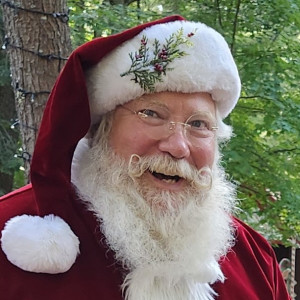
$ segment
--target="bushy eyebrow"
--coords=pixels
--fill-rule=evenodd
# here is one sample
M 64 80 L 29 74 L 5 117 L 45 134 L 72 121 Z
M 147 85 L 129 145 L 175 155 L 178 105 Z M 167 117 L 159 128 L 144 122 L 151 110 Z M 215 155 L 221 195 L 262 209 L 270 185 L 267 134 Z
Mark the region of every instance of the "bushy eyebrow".
M 137 106 L 144 106 L 141 108 L 147 108 L 151 109 L 156 107 L 157 108 L 163 109 L 166 113 L 170 114 L 170 110 L 168 106 L 167 105 L 163 103 L 158 100 L 154 99 L 148 99 L 148 98 L 143 100 L 143 98 L 141 98 L 136 102 L 135 107 L 136 110 L 137 108 Z
M 196 112 L 191 115 L 191 116 L 194 115 L 200 115 L 207 119 L 213 123 L 216 123 L 216 118 L 211 112 L 207 111 L 205 111 L 197 110 Z

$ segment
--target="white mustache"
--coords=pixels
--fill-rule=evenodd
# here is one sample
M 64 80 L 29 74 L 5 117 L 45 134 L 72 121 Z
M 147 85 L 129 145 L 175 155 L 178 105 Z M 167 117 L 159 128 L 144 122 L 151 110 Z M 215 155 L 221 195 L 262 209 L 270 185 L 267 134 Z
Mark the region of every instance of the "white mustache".
M 155 155 L 142 157 L 136 154 L 132 154 L 128 164 L 128 168 L 129 176 L 134 180 L 140 177 L 147 171 L 153 172 L 160 173 L 171 176 L 178 176 L 186 180 L 192 187 L 197 188 L 210 190 L 212 183 L 212 170 L 208 167 L 204 167 L 199 170 L 195 167 L 191 165 L 185 160 L 175 160 L 170 157 L 166 155 Z

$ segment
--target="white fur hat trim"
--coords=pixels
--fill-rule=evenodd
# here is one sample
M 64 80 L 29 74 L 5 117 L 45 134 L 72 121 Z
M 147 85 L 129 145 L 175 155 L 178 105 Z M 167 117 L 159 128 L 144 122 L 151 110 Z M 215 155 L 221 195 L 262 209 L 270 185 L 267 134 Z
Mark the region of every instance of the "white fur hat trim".
M 69 270 L 74 263 L 79 252 L 79 239 L 72 231 L 67 223 L 59 217 L 52 215 L 43 217 L 36 216 L 22 215 L 14 217 L 7 222 L 2 232 L 1 242 L 3 251 L 11 263 L 26 271 L 38 273 L 47 273 L 52 274 L 63 273 Z
M 162 75 L 162 82 L 155 83 L 155 92 L 169 91 L 186 93 L 201 92 L 209 92 L 214 100 L 220 115 L 223 118 L 227 116 L 236 104 L 240 94 L 241 85 L 236 65 L 234 61 L 227 43 L 221 35 L 213 29 L 201 23 L 185 21 L 175 21 L 167 23 L 154 25 L 145 29 L 139 34 L 130 40 L 128 40 L 105 56 L 99 63 L 88 71 L 86 75 L 87 85 L 91 111 L 92 121 L 96 123 L 102 114 L 112 110 L 118 105 L 123 104 L 131 100 L 139 97 L 145 93 L 138 83 L 135 83 L 132 76 L 119 76 L 124 72 L 128 71 L 132 63 L 129 54 L 138 52 L 141 44 L 141 38 L 145 35 L 148 40 L 147 45 L 152 53 L 154 40 L 158 40 L 161 46 L 166 43 L 166 39 L 182 28 L 185 36 L 192 32 L 195 34 L 189 38 L 193 46 L 180 45 L 179 49 L 184 51 L 188 54 L 176 59 L 168 65 L 173 69 L 166 72 L 166 76 Z

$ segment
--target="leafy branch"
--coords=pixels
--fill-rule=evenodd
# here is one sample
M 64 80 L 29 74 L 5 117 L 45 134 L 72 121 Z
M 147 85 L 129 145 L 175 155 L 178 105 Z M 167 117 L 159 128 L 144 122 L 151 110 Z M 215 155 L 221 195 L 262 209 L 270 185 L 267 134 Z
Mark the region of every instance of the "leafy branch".
M 233 24 L 232 39 L 230 47 L 232 53 L 233 53 L 235 41 L 235 39 L 237 31 L 238 17 L 240 9 L 241 1 L 242 0 L 238 0 L 236 5 L 236 9 L 235 16 Z
M 300 148 L 296 147 L 295 148 L 285 149 L 280 149 L 274 150 L 270 153 L 275 153 L 273 154 L 279 153 L 290 152 L 294 152 L 294 151 L 296 152 L 300 150 Z

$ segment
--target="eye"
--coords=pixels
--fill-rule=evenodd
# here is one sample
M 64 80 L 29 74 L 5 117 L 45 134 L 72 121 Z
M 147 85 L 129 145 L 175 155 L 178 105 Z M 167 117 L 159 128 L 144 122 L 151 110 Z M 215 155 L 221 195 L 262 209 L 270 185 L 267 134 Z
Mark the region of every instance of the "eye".
M 153 110 L 149 109 L 142 109 L 144 110 L 140 110 L 138 113 L 145 117 L 159 118 L 159 117 L 158 113 Z
M 153 126 L 159 126 L 164 124 L 168 118 L 167 113 L 162 109 L 158 108 L 160 107 L 151 108 L 153 107 L 150 108 L 142 109 L 138 111 L 138 114 L 139 118 L 147 124 Z
M 187 123 L 191 126 L 192 129 L 201 130 L 208 129 L 209 127 L 209 126 L 206 121 L 199 119 L 193 119 L 195 120 L 191 120 Z

